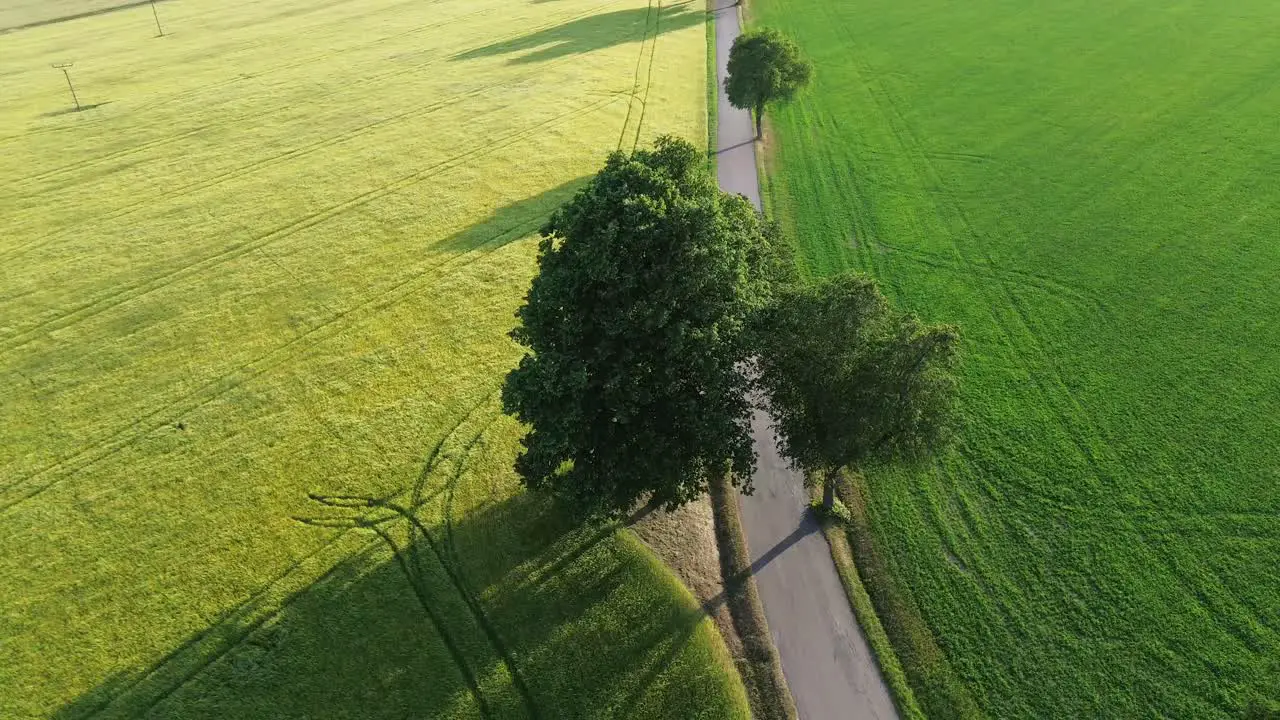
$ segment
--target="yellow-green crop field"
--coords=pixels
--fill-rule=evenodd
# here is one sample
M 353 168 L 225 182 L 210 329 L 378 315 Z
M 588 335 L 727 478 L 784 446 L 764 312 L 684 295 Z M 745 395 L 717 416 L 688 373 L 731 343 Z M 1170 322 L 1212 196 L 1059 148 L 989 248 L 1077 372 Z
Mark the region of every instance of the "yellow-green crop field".
M 702 5 L 639 0 L 177 0 L 157 5 L 166 36 L 157 38 L 151 7 L 142 6 L 0 34 L 0 718 L 400 718 L 747 717 L 744 694 L 720 640 L 686 591 L 631 535 L 568 526 L 551 508 L 521 492 L 511 469 L 520 429 L 500 412 L 497 388 L 520 351 L 505 335 L 534 268 L 535 229 L 613 149 L 648 142 L 659 131 L 706 138 L 705 20 Z M 2 4 L 4 27 L 30 24 L 49 12 L 76 12 L 76 2 Z M 58 63 L 66 62 L 84 111 L 76 112 Z

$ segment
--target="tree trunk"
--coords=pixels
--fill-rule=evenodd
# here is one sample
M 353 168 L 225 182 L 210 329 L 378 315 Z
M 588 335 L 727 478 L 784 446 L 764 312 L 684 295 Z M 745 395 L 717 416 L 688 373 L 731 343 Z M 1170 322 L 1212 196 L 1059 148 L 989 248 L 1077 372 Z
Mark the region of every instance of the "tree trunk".
M 829 470 L 824 473 L 823 488 L 823 508 L 828 511 L 833 510 L 834 498 L 834 471 Z
M 756 109 L 756 140 L 762 139 L 762 126 L 764 106 L 763 103 L 758 103 Z

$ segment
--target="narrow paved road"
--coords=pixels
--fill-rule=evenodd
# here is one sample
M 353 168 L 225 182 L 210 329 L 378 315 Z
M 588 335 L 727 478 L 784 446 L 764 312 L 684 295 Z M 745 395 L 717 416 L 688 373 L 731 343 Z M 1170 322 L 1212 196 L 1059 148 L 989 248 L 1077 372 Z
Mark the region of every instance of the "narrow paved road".
M 802 720 L 864 719 L 889 720 L 898 716 L 866 640 L 855 620 L 833 564 L 826 541 L 813 517 L 807 511 L 807 495 L 800 476 L 779 457 L 769 418 L 760 412 L 753 419 L 753 433 L 759 460 L 754 480 L 755 495 L 741 499 L 743 520 L 760 595 L 786 678 Z M 730 107 L 723 91 L 729 49 L 741 30 L 737 7 L 728 6 L 716 11 L 716 34 L 719 89 L 718 112 L 718 181 L 724 190 L 745 195 L 760 209 L 761 201 L 755 159 L 754 129 L 749 113 Z

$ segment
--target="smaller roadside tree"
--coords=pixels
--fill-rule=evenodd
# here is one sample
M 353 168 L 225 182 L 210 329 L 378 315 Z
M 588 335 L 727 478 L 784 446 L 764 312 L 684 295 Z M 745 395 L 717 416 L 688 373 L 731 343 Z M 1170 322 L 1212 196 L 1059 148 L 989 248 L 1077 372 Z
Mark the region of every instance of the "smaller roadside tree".
M 812 63 L 803 57 L 795 43 L 776 30 L 764 29 L 739 35 L 731 48 L 727 67 L 728 75 L 725 81 L 725 89 L 730 103 L 737 108 L 755 111 L 756 138 L 762 137 L 762 120 L 766 105 L 789 101 L 810 82 L 813 72 Z
M 915 316 L 894 310 L 872 279 L 849 272 L 811 284 L 796 285 L 779 292 L 775 303 L 761 315 L 758 330 L 757 381 L 770 407 L 783 455 L 810 478 L 823 478 L 823 505 L 831 509 L 835 473 L 844 466 L 857 468 L 873 461 L 913 459 L 926 454 L 947 440 L 951 405 L 957 384 L 954 373 L 958 358 L 958 334 L 955 327 L 923 324 Z

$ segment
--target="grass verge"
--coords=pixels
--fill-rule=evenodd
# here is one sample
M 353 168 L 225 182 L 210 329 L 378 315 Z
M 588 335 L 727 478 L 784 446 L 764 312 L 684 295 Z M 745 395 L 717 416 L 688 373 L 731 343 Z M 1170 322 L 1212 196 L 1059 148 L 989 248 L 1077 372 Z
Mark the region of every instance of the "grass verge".
M 735 678 L 738 661 L 745 660 L 742 644 L 725 599 L 724 580 L 715 529 L 714 515 L 709 497 L 705 497 L 669 512 L 644 505 L 627 520 L 627 527 L 645 543 L 656 556 L 666 564 L 685 585 L 717 627 L 731 657 Z
M 714 0 L 707 0 L 705 32 L 706 46 L 706 93 L 707 115 L 707 151 L 709 159 L 710 171 L 714 177 L 717 170 L 718 158 L 717 150 L 718 138 L 718 97 L 719 85 L 717 77 Z
M 866 509 L 866 487 L 860 476 L 845 469 L 837 482 L 836 495 L 848 512 L 847 524 L 824 523 L 824 531 L 831 546 L 832 556 L 851 604 L 874 652 L 903 718 L 980 718 L 982 714 L 965 686 L 954 672 L 909 596 L 899 588 L 875 549 Z
M 900 716 L 907 720 L 924 720 L 925 716 L 911 688 L 902 665 L 877 614 L 869 594 L 858 573 L 853 552 L 847 536 L 848 520 L 847 507 L 838 499 L 836 513 L 822 519 L 823 532 L 829 544 L 833 561 L 847 596 L 857 619 L 874 653 L 882 675 L 891 692 Z
M 783 674 L 777 651 L 772 641 L 764 611 L 750 570 L 751 560 L 741 522 L 735 491 L 724 478 L 711 484 L 711 499 L 725 585 L 725 599 L 744 649 L 745 661 L 740 662 L 739 671 L 745 686 L 756 720 L 796 720 L 797 713 Z

